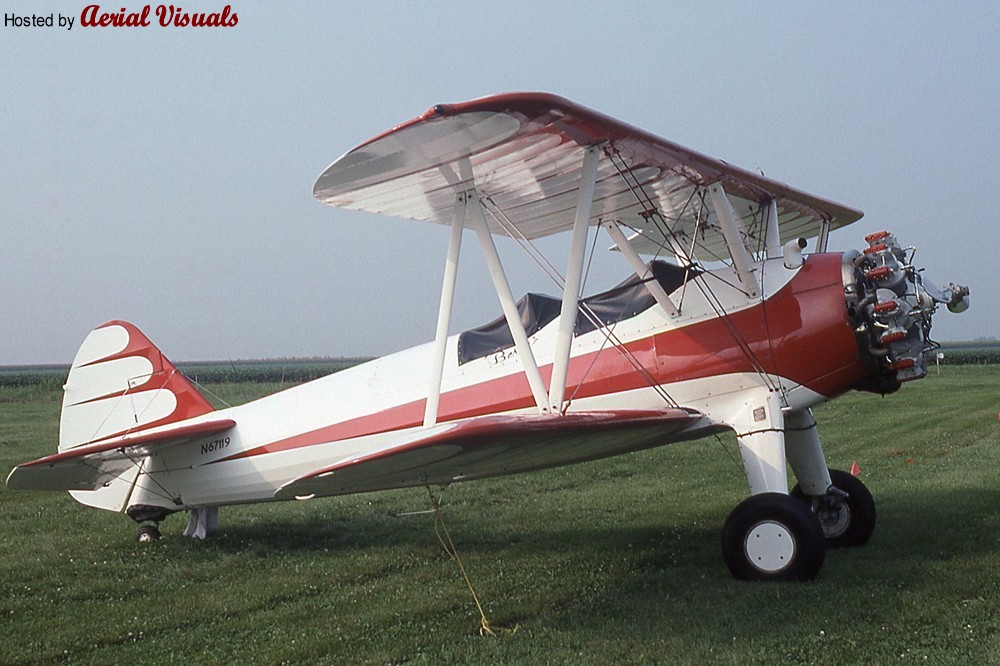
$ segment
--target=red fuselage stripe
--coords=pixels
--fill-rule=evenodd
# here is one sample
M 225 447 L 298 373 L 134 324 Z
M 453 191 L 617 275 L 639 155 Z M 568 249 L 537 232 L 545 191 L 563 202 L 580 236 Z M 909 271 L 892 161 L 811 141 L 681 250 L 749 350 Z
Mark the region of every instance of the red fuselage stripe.
M 841 254 L 812 255 L 792 281 L 766 302 L 729 315 L 727 322 L 718 317 L 623 344 L 627 355 L 614 347 L 572 358 L 566 392 L 576 399 L 611 394 L 651 386 L 648 377 L 636 370 L 626 356 L 631 356 L 660 386 L 707 377 L 757 371 L 744 349 L 748 347 L 764 371 L 797 382 L 829 398 L 848 390 L 864 373 L 846 311 L 840 274 Z M 425 399 L 421 399 L 259 446 L 217 461 L 226 461 L 416 427 L 422 423 Z M 534 401 L 524 373 L 516 373 L 442 394 L 438 420 L 444 422 L 533 407 Z M 548 384 L 552 365 L 540 367 L 543 380 Z M 743 337 L 742 347 L 734 343 L 733 329 Z

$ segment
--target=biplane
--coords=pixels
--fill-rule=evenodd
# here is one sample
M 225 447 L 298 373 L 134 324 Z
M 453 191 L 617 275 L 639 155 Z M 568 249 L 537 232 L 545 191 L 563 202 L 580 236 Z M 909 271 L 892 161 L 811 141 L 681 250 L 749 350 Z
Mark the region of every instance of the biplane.
M 125 321 L 111 321 L 90 332 L 72 363 L 64 391 L 57 453 L 15 467 L 6 481 L 11 489 L 67 490 L 82 504 L 126 514 L 141 525 L 137 539 L 159 539 L 158 523 L 174 512 L 190 512 L 185 535 L 203 538 L 217 531 L 219 506 L 448 484 L 571 464 L 731 431 L 735 432 L 750 495 L 735 507 L 722 526 L 722 551 L 728 568 L 737 579 L 806 580 L 818 575 L 828 547 L 863 545 L 873 534 L 877 514 L 871 494 L 853 474 L 828 468 L 810 407 L 854 389 L 886 394 L 927 373 L 932 315 L 941 303 L 956 312 L 968 306 L 968 289 L 954 284 L 938 289 L 912 263 L 913 254 L 886 231 L 868 235 L 863 251 L 829 252 L 829 234 L 862 218 L 861 212 L 706 156 L 554 95 L 516 92 L 438 106 L 350 150 L 321 173 L 312 192 L 324 204 L 450 227 L 434 340 L 231 409 L 215 409 L 139 329 Z M 461 247 L 467 236 L 477 240 L 503 314 L 479 327 L 450 335 Z M 495 240 L 504 236 L 535 259 L 557 295 L 530 293 L 516 300 Z M 584 267 L 598 252 L 628 275 L 619 285 L 601 293 L 582 295 Z M 555 266 L 539 248 L 538 239 L 558 234 L 568 242 L 565 265 Z M 789 490 L 789 466 L 798 483 Z

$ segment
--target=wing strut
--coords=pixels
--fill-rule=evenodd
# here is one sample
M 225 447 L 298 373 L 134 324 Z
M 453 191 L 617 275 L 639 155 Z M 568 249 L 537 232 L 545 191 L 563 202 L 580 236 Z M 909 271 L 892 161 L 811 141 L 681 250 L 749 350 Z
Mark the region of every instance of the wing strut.
M 585 149 L 579 184 L 579 196 L 575 214 L 568 265 L 564 287 L 548 398 L 552 410 L 557 413 L 562 412 L 571 348 L 579 301 L 583 262 L 596 182 L 597 170 L 600 157 L 600 149 L 596 145 Z
M 765 234 L 765 255 L 767 259 L 777 259 L 782 257 L 783 253 L 778 221 L 777 202 L 773 199 L 768 203 Z
M 823 253 L 827 252 L 827 249 L 831 227 L 830 220 L 824 219 L 820 224 L 820 228 L 816 243 L 816 253 Z
M 427 400 L 425 406 L 424 427 L 429 427 L 435 424 L 437 420 L 448 334 L 457 278 L 457 271 L 466 216 L 467 204 L 471 192 L 461 192 L 456 197 L 443 282 L 437 325 L 431 375 Z
M 491 233 L 486 222 L 481 203 L 477 195 L 470 198 L 467 203 L 472 209 L 469 221 L 477 234 L 498 297 L 514 341 L 516 350 L 534 399 L 540 413 L 549 413 L 548 398 L 540 372 L 528 341 L 527 335 L 514 299 Z
M 644 262 L 621 230 L 617 222 L 613 221 L 604 221 L 602 225 L 611 237 L 619 251 L 626 257 L 639 279 L 644 281 L 647 289 L 664 311 L 671 317 L 676 317 L 679 313 L 678 309 L 656 279 L 650 279 L 652 275 L 650 267 Z
M 750 298 L 755 298 L 760 293 L 752 269 L 752 259 L 743 240 L 744 230 L 721 183 L 715 183 L 708 188 L 713 210 L 720 224 L 726 244 L 730 252 L 737 275 L 745 291 Z

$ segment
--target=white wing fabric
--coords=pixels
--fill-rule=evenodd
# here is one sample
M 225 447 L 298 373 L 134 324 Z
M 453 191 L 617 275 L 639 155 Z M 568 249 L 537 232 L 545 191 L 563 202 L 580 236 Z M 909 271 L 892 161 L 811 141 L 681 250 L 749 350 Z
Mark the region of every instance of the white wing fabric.
M 777 204 L 780 234 L 784 239 L 816 237 L 825 221 L 833 230 L 862 218 L 861 212 L 695 152 L 557 96 L 539 93 L 511 93 L 437 107 L 372 139 L 344 155 L 323 172 L 314 186 L 314 197 L 333 206 L 449 225 L 457 193 L 474 187 L 490 215 L 488 220 L 492 233 L 535 238 L 572 228 L 585 147 L 602 146 L 591 224 L 613 219 L 641 233 L 638 249 L 653 255 L 670 234 L 681 244 L 696 243 L 707 252 L 726 257 L 725 243 L 710 208 L 701 199 L 707 186 L 720 181 L 742 220 L 751 247 L 762 244 L 766 205 L 773 199 Z

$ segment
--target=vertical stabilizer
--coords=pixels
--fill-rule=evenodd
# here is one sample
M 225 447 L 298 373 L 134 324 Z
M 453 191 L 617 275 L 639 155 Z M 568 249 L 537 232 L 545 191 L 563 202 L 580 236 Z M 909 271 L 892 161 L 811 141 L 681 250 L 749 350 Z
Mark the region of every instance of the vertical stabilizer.
M 213 411 L 212 406 L 157 348 L 133 325 L 123 321 L 111 321 L 97 328 L 88 335 L 74 359 L 64 390 L 58 448 L 60 452 L 110 437 L 139 431 L 195 417 Z
M 211 405 L 137 327 L 124 321 L 111 321 L 93 330 L 83 342 L 73 362 L 64 390 L 58 449 L 62 452 L 87 444 L 184 420 L 214 411 Z M 101 488 L 93 491 L 69 491 L 73 498 L 86 505 L 112 511 L 124 511 L 143 467 L 150 463 L 148 459 L 135 463 Z

